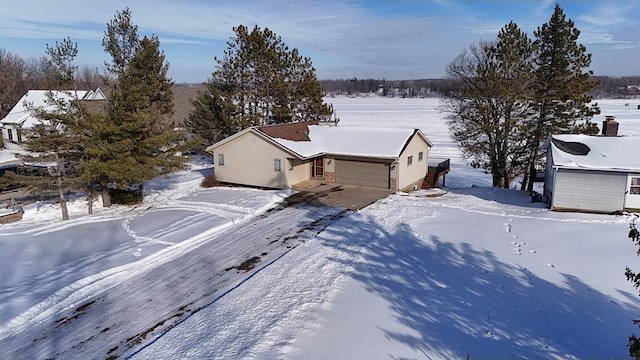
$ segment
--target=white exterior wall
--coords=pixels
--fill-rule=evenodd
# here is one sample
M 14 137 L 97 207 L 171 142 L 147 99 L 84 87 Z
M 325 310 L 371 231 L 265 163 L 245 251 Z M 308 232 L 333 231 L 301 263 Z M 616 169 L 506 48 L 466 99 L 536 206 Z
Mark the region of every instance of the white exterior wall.
M 288 172 L 296 183 L 301 176 L 305 165 L 294 166 L 294 170 L 289 170 L 289 162 L 290 154 L 276 147 L 262 138 L 250 132 L 248 132 L 213 149 L 214 156 L 214 173 L 218 181 L 255 186 L 281 189 L 292 185 L 287 179 Z M 274 159 L 280 159 L 281 165 L 281 171 L 274 171 Z M 224 165 L 218 165 L 218 154 L 224 154 Z
M 287 186 L 291 186 L 311 178 L 311 161 L 304 161 L 291 158 L 287 160 L 286 166 L 286 170 Z M 293 169 L 289 171 L 289 162 L 293 163 Z
M 565 169 L 560 168 L 555 171 L 554 187 L 552 192 L 551 209 L 561 210 L 566 209 L 572 210 L 587 211 L 610 213 L 623 210 L 624 206 L 625 193 L 627 185 L 627 173 L 592 171 Z
M 18 133 L 19 127 L 12 124 L 3 124 L 2 131 L 2 135 L 4 147 L 9 150 L 20 150 L 22 149 L 18 142 Z M 9 140 L 8 131 L 10 129 L 12 133 L 13 140 Z
M 552 153 L 548 147 L 547 149 L 544 184 L 543 194 L 548 200 L 552 198 L 553 191 L 554 187 L 554 178 L 555 172 L 553 164 L 553 160 Z
M 427 174 L 428 166 L 428 153 L 430 148 L 426 142 L 418 135 L 414 135 L 398 159 L 398 189 L 391 189 L 394 190 L 413 190 L 414 185 L 418 184 L 418 188 Z M 412 165 L 408 165 L 408 156 L 413 156 Z M 423 159 L 419 161 L 419 152 L 423 152 Z

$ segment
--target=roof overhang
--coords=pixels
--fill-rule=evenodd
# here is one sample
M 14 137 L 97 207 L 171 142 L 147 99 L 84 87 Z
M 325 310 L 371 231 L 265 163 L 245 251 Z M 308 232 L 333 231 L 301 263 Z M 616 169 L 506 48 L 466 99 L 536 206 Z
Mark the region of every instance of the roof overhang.
M 305 160 L 305 157 L 304 157 L 292 150 L 275 141 L 270 137 L 260 131 L 255 127 L 251 127 L 241 131 L 205 148 L 205 151 L 213 155 L 215 151 L 215 149 L 236 139 L 248 133 L 250 133 L 264 140 L 274 146 L 288 153 L 293 157 L 301 160 Z
M 292 149 L 276 139 L 263 132 L 257 127 L 250 127 L 213 144 L 204 149 L 205 151 L 213 155 L 217 148 L 235 140 L 236 139 L 250 133 L 251 134 L 258 137 L 277 148 L 282 150 L 291 155 L 292 159 L 307 160 L 322 156 L 348 157 L 353 158 L 368 159 L 377 159 L 385 162 L 392 161 L 397 161 L 410 142 L 417 136 L 429 146 L 433 148 L 433 144 L 420 129 L 413 129 L 413 131 L 406 139 L 399 153 L 386 155 L 348 152 L 320 151 L 310 153 L 302 154 Z

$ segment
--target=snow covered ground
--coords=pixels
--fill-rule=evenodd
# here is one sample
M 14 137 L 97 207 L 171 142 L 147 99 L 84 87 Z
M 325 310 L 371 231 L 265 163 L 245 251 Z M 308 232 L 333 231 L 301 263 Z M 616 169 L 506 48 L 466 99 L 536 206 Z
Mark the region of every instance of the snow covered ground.
M 233 188 L 201 189 L 198 184 L 211 167 L 206 161 L 194 162 L 192 169 L 147 183 L 145 202 L 137 207 L 97 208 L 95 215 L 87 215 L 84 198 L 70 202 L 71 220 L 61 223 L 58 207 L 41 202 L 25 208 L 24 221 L 0 226 L 0 358 L 118 359 L 389 359 L 508 358 L 625 358 L 627 336 L 636 331 L 631 320 L 640 316 L 640 298 L 624 277 L 624 267 L 640 263 L 632 243 L 626 238 L 630 216 L 621 216 L 551 212 L 519 191 L 492 189 L 490 177 L 465 165 L 451 139 L 434 99 L 331 98 L 342 126 L 420 127 L 435 144 L 429 156 L 452 158 L 452 171 L 447 177 L 447 193 L 440 197 L 426 197 L 424 192 L 392 195 L 356 213 L 302 204 L 289 207 L 282 202 L 291 192 Z M 603 115 L 614 115 L 620 123 L 620 135 L 640 135 L 640 100 L 599 100 Z

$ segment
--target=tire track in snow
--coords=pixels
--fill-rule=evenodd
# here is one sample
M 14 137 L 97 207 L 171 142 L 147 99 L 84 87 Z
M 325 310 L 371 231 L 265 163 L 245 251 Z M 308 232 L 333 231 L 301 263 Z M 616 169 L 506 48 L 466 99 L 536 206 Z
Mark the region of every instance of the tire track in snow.
M 199 307 L 186 312 L 186 314 L 158 334 L 152 339 L 125 357 L 126 359 L 130 359 L 141 353 L 161 339 L 172 330 L 184 323 L 200 312 L 209 308 L 255 277 L 261 274 L 261 272 L 275 264 L 278 260 L 282 259 L 304 242 L 303 241 L 287 247 L 288 249 L 270 261 L 242 280 L 236 285 L 221 294 L 208 303 L 206 303 Z M 301 239 L 309 239 L 314 238 L 323 232 L 325 228 L 333 224 L 341 218 L 353 211 L 345 209 L 336 214 L 330 214 L 313 222 L 306 228 L 297 231 L 295 236 Z M 275 324 L 275 319 L 273 324 L 262 324 L 264 328 L 274 331 Z M 273 294 L 267 294 L 261 299 L 268 303 Z M 300 308 L 290 308 L 292 312 L 300 313 Z M 313 263 L 307 256 L 304 261 Z M 175 317 L 175 315 L 163 320 L 168 321 Z M 323 279 L 326 281 L 337 281 L 337 279 Z M 289 237 L 284 241 L 293 239 L 294 237 Z M 315 280 L 312 286 L 318 285 Z M 325 267 L 330 265 L 324 263 Z M 257 335 L 256 339 L 261 338 Z M 264 318 L 272 318 L 268 316 Z M 303 234 L 306 232 L 310 234 Z
M 213 229 L 149 256 L 137 262 L 102 272 L 80 280 L 60 290 L 4 326 L 0 330 L 0 346 L 9 353 L 38 357 L 50 357 L 47 346 L 47 339 L 55 338 L 66 346 L 55 356 L 64 357 L 73 355 L 95 357 L 98 349 L 106 357 L 127 351 L 159 333 L 190 311 L 200 308 L 218 295 L 236 286 L 251 274 L 238 271 L 229 271 L 228 263 L 239 263 L 255 254 L 270 253 L 262 259 L 267 264 L 284 251 L 289 251 L 294 241 L 300 241 L 299 226 L 314 228 L 318 226 L 317 220 L 335 214 L 335 208 L 326 213 L 310 207 L 303 210 L 287 208 L 257 217 L 227 231 Z M 256 239 L 273 239 L 264 245 L 256 244 Z M 175 307 L 177 295 L 185 305 Z M 91 299 L 91 308 L 85 310 L 83 306 Z M 148 301 L 141 299 L 145 294 L 153 294 Z M 119 349 L 110 351 L 117 340 Z M 138 319 L 134 324 L 123 319 Z M 54 318 L 59 318 L 54 323 L 60 325 L 50 326 Z
M 0 340 L 14 333 L 18 333 L 35 324 L 40 323 L 55 315 L 58 311 L 63 311 L 73 307 L 76 303 L 114 286 L 121 280 L 125 280 L 143 271 L 147 270 L 172 259 L 180 256 L 204 244 L 216 234 L 235 224 L 238 219 L 204 232 L 171 247 L 164 249 L 138 261 L 105 270 L 78 280 L 67 286 L 56 291 L 46 299 L 32 307 L 22 314 L 0 327 Z M 82 221 L 78 220 L 72 224 L 60 226 L 66 228 L 80 224 L 88 223 L 90 219 Z M 128 219 L 134 218 L 147 210 L 141 210 L 132 215 Z M 255 215 L 265 212 L 268 207 L 256 210 Z M 253 215 L 247 214 L 245 220 Z

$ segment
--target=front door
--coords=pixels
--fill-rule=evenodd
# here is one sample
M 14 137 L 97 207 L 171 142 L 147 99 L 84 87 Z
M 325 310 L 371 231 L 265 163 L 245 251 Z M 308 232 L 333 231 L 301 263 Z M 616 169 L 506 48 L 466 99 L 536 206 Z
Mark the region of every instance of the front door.
M 627 189 L 625 197 L 625 208 L 634 209 L 640 209 L 640 174 L 628 174 Z
M 324 177 L 324 160 L 322 157 L 318 157 L 313 160 L 312 173 L 313 177 L 323 179 Z

